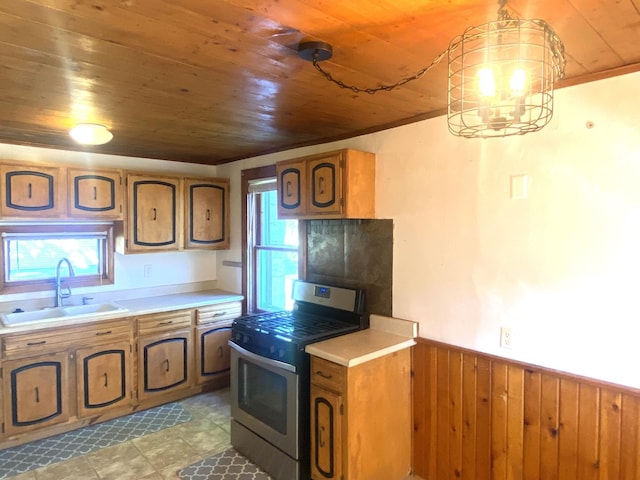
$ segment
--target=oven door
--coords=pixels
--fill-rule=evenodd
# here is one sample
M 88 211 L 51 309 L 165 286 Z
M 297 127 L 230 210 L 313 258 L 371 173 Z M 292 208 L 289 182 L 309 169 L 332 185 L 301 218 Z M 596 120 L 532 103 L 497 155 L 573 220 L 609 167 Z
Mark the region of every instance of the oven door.
M 299 407 L 298 403 L 299 379 L 295 366 L 275 360 L 263 357 L 247 350 L 230 341 L 231 353 L 231 416 L 242 425 L 295 459 L 299 459 L 298 423 Z

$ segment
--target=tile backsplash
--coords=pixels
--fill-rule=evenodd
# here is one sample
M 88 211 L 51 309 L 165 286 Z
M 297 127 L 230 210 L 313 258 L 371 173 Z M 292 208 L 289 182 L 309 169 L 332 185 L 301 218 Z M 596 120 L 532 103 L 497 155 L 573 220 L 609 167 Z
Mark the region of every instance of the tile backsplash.
M 309 220 L 307 226 L 307 281 L 347 287 L 365 289 L 367 312 L 390 316 L 392 312 L 393 227 L 393 220 L 375 219 L 373 220 Z

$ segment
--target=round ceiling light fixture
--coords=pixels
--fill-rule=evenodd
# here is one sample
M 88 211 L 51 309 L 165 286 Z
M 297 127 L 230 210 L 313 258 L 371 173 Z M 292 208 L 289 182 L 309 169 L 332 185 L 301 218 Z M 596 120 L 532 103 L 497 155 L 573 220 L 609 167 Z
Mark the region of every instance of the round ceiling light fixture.
M 84 145 L 102 145 L 107 143 L 112 140 L 113 135 L 106 126 L 100 124 L 88 123 L 81 123 L 72 128 L 69 133 L 72 139 L 78 143 Z

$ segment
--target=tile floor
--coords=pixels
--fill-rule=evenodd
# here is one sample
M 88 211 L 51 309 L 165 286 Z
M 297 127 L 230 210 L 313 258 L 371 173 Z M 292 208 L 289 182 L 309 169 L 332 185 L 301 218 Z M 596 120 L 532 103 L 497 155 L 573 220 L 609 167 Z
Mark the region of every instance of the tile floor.
M 202 394 L 180 401 L 193 417 L 191 421 L 81 456 L 15 476 L 6 478 L 12 480 L 179 480 L 177 472 L 185 467 L 230 448 L 229 422 L 230 418 L 229 395 L 228 388 L 216 391 Z

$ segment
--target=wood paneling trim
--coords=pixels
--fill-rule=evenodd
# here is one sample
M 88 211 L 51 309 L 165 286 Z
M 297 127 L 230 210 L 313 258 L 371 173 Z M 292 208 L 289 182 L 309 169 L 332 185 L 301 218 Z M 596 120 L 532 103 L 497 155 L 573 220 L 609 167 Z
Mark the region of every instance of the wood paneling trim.
M 615 479 L 640 480 L 640 390 L 535 366 L 419 338 L 413 353 L 414 367 L 414 428 L 413 451 L 415 474 L 427 480 L 466 479 L 509 480 L 561 480 L 576 479 L 611 480 Z

